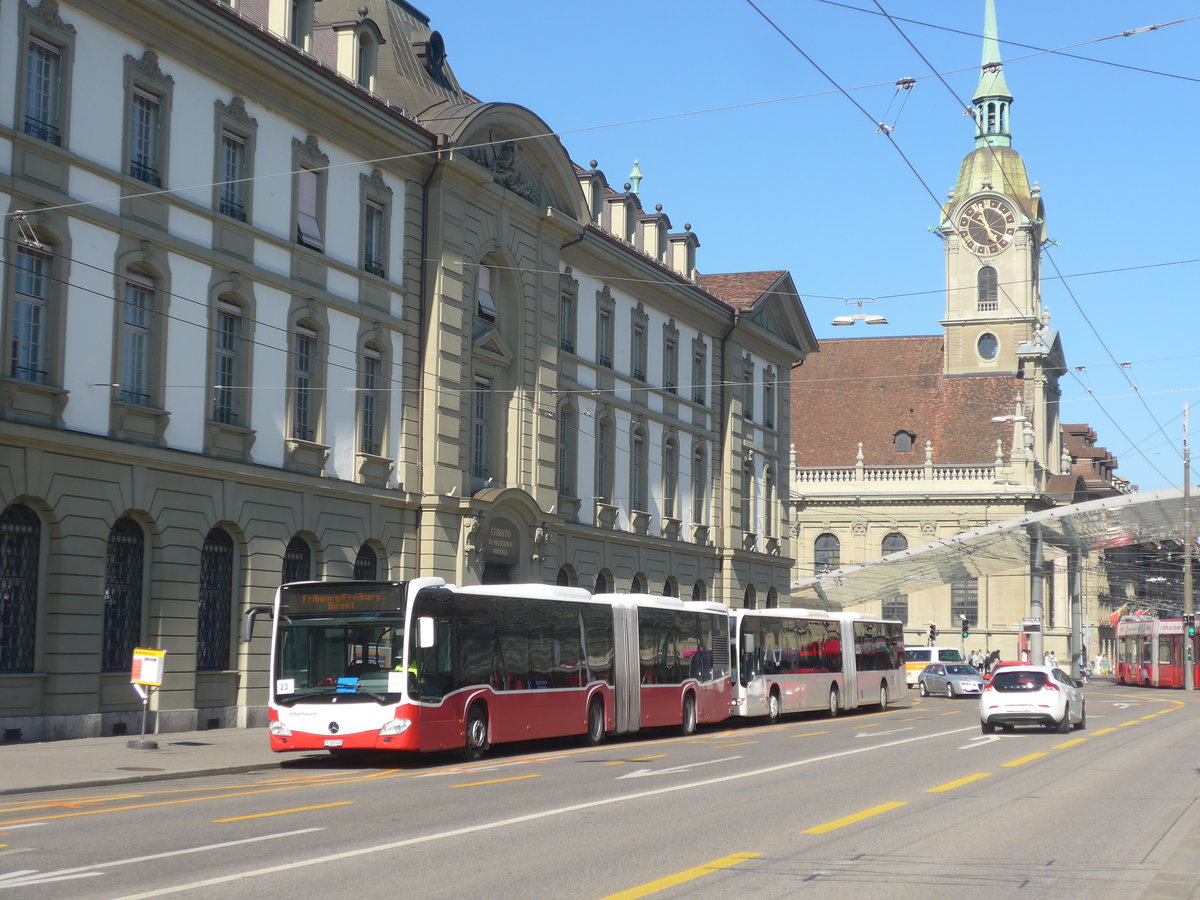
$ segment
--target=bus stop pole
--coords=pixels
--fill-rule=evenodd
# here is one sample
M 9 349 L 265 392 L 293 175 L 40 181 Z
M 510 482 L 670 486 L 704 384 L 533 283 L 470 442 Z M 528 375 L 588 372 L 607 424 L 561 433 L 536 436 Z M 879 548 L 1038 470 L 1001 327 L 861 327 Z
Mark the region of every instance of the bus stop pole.
M 1036 523 L 1030 526 L 1031 536 L 1030 567 L 1030 617 L 1038 622 L 1038 628 L 1031 633 L 1029 644 L 1029 664 L 1042 666 L 1044 655 L 1043 628 L 1044 620 L 1043 583 L 1044 578 L 1043 563 L 1043 550 L 1041 529 Z
M 1070 551 L 1067 558 L 1067 573 L 1070 602 L 1070 618 L 1071 636 L 1070 641 L 1071 665 L 1070 672 L 1072 679 L 1078 680 L 1084 677 L 1084 660 L 1085 644 L 1083 640 L 1082 617 L 1082 581 L 1080 569 L 1080 554 L 1075 551 Z

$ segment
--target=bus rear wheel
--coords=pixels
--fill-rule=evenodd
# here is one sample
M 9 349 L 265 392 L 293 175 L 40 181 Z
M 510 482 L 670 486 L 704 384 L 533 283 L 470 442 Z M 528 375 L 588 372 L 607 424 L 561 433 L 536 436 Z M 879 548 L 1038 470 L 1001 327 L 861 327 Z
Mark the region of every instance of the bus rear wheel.
M 886 682 L 881 682 L 880 693 L 879 697 L 880 701 L 880 705 L 882 709 L 886 709 L 889 701 L 889 695 Z
M 482 757 L 490 748 L 486 711 L 482 704 L 477 703 L 471 707 L 467 719 L 465 742 L 461 755 L 468 761 L 475 761 Z
M 592 699 L 588 709 L 587 726 L 587 744 L 594 746 L 601 744 L 605 737 L 605 718 L 603 702 L 597 697 Z
M 837 717 L 839 710 L 839 701 L 838 690 L 836 686 L 832 686 L 829 695 L 828 714 L 831 719 Z
M 682 736 L 690 736 L 695 733 L 697 724 L 696 703 L 694 694 L 689 693 L 684 697 L 682 723 L 680 728 Z

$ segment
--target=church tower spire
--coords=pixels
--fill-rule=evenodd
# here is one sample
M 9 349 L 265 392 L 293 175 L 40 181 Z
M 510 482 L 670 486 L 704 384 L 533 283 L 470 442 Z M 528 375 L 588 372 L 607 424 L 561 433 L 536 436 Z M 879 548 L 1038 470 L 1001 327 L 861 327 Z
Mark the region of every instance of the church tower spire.
M 994 0 L 985 0 L 985 18 L 980 80 L 973 99 L 977 126 L 976 147 L 1011 147 L 1011 136 L 1009 118 L 1013 99 L 1005 81 L 1001 56 Z

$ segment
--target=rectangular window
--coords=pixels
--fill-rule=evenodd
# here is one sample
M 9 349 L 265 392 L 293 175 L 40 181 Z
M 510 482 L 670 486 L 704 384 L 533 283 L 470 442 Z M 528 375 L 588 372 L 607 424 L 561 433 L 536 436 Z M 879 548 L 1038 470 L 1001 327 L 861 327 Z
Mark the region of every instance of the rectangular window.
M 381 447 L 380 423 L 381 403 L 380 390 L 382 367 L 382 358 L 379 352 L 369 348 L 364 351 L 363 360 L 360 416 L 360 452 L 373 455 L 379 455 Z
M 965 615 L 969 625 L 974 626 L 978 624 L 978 580 L 973 578 L 951 582 L 951 621 L 956 624 L 960 621 L 960 617 Z
M 24 131 L 35 138 L 56 145 L 61 145 L 61 136 L 59 130 L 59 86 L 62 60 L 60 50 L 39 40 L 33 39 L 29 45 L 26 58 L 24 109 L 25 114 Z
M 223 424 L 237 424 L 238 413 L 237 390 L 242 318 L 240 307 L 219 301 L 218 305 L 215 337 L 213 421 Z
M 575 305 L 573 296 L 565 291 L 560 293 L 560 349 L 571 353 L 575 353 L 575 341 L 574 337 L 575 327 Z
M 23 245 L 17 248 L 14 278 L 15 296 L 14 300 L 10 362 L 11 376 L 17 380 L 38 384 L 46 383 L 45 358 L 46 351 L 45 338 L 51 257 L 46 253 Z
M 575 421 L 573 411 L 568 408 L 562 408 L 559 414 L 558 455 L 558 491 L 561 496 L 574 497 L 574 453 L 573 455 Z
M 379 277 L 385 277 L 386 272 L 384 262 L 386 250 L 384 245 L 385 237 L 385 219 L 383 206 L 373 201 L 367 201 L 364 208 L 364 255 L 363 266 L 364 270 Z
M 239 136 L 226 131 L 222 133 L 221 152 L 221 166 L 222 184 L 220 185 L 219 208 L 221 214 L 245 222 L 247 217 L 245 200 L 247 186 L 245 181 L 246 161 L 246 142 Z
M 477 301 L 477 312 L 480 317 L 493 322 L 497 320 L 497 310 L 492 293 L 492 269 L 487 266 L 480 266 L 478 270 Z
M 158 98 L 141 90 L 135 90 L 133 94 L 130 122 L 130 175 L 134 178 L 157 187 L 162 185 L 159 173 L 159 150 L 160 104 Z
M 632 377 L 639 381 L 646 381 L 646 363 L 647 349 L 645 325 L 639 322 L 634 324 L 632 332 Z
M 300 169 L 296 174 L 297 206 L 297 241 L 303 245 L 324 252 L 324 241 L 319 219 L 319 201 L 321 186 L 321 173 L 308 169 Z
M 763 423 L 766 428 L 775 428 L 775 393 L 776 389 L 774 371 L 768 368 L 764 373 L 763 396 Z
M 692 375 L 692 394 L 693 402 L 701 405 L 705 404 L 707 379 L 706 368 L 706 355 L 702 350 L 698 350 L 693 354 Z
M 666 391 L 673 394 L 677 393 L 678 365 L 678 345 L 674 339 L 669 339 L 665 342 L 664 349 L 663 378 L 663 384 Z
M 647 451 L 645 437 L 640 433 L 634 433 L 631 449 L 631 505 L 634 510 L 646 511 L 648 507 L 646 470 Z
M 472 418 L 471 469 L 472 476 L 476 478 L 488 478 L 488 443 L 489 409 L 491 398 L 491 380 L 486 378 L 475 378 L 473 384 Z
M 119 398 L 122 402 L 140 406 L 150 406 L 148 366 L 152 307 L 154 290 L 154 281 L 131 273 L 126 278 L 123 301 L 119 379 Z
M 313 398 L 317 334 L 310 329 L 299 327 L 296 330 L 292 372 L 293 408 L 292 437 L 297 440 L 312 441 L 315 435 L 315 420 Z
M 611 425 L 606 421 L 601 421 L 598 426 L 597 437 L 597 499 L 600 503 L 611 504 L 611 464 L 610 455 Z
M 599 313 L 598 330 L 598 365 L 608 368 L 612 368 L 613 342 L 613 322 L 611 310 L 601 309 Z
M 663 466 L 663 504 L 662 515 L 667 518 L 676 518 L 676 501 L 678 481 L 678 468 L 675 445 L 668 443 L 664 451 Z
M 753 363 L 748 359 L 744 366 L 742 380 L 743 380 L 742 391 L 743 396 L 742 411 L 743 417 L 748 420 L 753 420 L 754 416 L 755 382 L 755 371 Z

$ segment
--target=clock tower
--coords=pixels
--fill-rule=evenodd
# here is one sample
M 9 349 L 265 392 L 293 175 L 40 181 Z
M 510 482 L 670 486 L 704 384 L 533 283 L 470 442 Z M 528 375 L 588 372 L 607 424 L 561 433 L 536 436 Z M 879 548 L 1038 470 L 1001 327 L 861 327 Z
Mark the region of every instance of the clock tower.
M 1031 189 L 1022 156 L 1011 146 L 1010 113 L 1013 99 L 1003 75 L 994 0 L 986 0 L 981 74 L 971 110 L 976 126 L 975 147 L 963 160 L 956 185 L 943 208 L 940 229 L 946 243 L 946 315 L 942 323 L 945 340 L 945 375 L 1019 374 L 1030 349 L 1048 337 L 1040 290 L 1040 251 L 1044 230 L 1043 207 L 1036 182 Z

